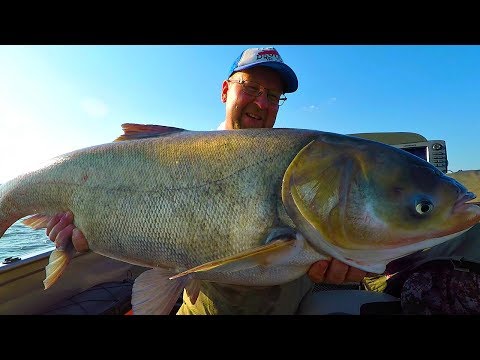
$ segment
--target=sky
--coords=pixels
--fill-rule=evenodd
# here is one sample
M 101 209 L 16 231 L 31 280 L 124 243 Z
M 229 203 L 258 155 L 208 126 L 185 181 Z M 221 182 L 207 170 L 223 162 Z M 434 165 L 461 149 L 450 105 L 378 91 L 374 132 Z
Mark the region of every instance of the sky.
M 288 100 L 280 107 L 275 127 L 314 129 L 344 134 L 368 132 L 416 132 L 431 140 L 446 140 L 450 171 L 480 169 L 480 157 L 477 150 L 480 125 L 480 45 L 302 45 L 246 44 L 237 45 L 0 45 L 0 184 L 55 156 L 78 149 L 112 141 L 122 133 L 121 124 L 126 122 L 167 125 L 193 130 L 215 130 L 224 119 L 226 106 L 220 100 L 221 85 L 235 59 L 248 47 L 275 46 L 286 64 L 293 68 L 299 80 L 299 90 L 287 95 Z

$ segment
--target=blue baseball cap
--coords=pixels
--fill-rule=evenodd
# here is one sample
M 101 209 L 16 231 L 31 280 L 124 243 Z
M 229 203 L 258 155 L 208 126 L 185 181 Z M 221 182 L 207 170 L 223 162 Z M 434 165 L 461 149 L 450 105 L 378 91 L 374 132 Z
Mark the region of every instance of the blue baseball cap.
M 298 80 L 294 71 L 287 65 L 283 61 L 277 50 L 273 47 L 267 47 L 265 48 L 250 48 L 243 51 L 240 56 L 236 59 L 231 67 L 227 78 L 231 76 L 235 72 L 240 71 L 257 66 L 264 66 L 269 67 L 277 71 L 280 75 L 286 87 L 285 89 L 285 93 L 291 93 L 296 91 L 298 87 Z

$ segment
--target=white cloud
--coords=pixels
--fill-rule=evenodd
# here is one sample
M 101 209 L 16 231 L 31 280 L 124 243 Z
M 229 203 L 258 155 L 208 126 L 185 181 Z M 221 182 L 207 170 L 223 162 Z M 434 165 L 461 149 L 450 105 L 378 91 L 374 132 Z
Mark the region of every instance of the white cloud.
M 81 106 L 84 111 L 90 116 L 96 118 L 102 118 L 106 116 L 108 114 L 109 110 L 106 104 L 100 100 L 92 98 L 86 98 L 81 102 Z
M 304 111 L 309 112 L 315 112 L 319 111 L 327 106 L 334 104 L 337 100 L 337 98 L 336 97 L 332 97 L 328 99 L 324 101 L 323 101 L 318 105 L 313 105 L 305 106 L 301 109 Z
M 316 105 L 309 105 L 311 106 L 307 106 L 303 107 L 303 110 L 309 112 L 313 112 L 318 111 L 320 110 L 320 106 Z

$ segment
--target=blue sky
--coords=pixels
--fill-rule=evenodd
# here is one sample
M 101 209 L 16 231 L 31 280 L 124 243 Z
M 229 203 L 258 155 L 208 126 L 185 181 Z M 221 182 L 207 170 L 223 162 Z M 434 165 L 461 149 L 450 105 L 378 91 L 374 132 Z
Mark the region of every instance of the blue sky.
M 122 133 L 120 125 L 125 122 L 149 123 L 175 126 L 193 130 L 214 130 L 224 118 L 225 110 L 220 100 L 221 85 L 234 59 L 247 47 L 275 46 L 285 62 L 296 71 L 299 81 L 299 91 L 287 95 L 288 99 L 279 111 L 276 127 L 305 128 L 342 133 L 409 131 L 419 133 L 429 139 L 446 140 L 450 171 L 480 169 L 477 147 L 480 122 L 480 45 L 300 45 L 246 44 L 242 45 L 106 45 L 0 46 L 0 183 L 24 172 L 41 162 L 68 151 L 111 141 Z

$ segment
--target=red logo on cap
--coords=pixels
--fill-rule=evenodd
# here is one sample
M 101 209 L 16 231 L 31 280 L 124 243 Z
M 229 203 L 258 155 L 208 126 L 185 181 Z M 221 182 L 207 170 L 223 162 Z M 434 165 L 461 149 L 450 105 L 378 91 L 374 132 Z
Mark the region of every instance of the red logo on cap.
M 270 60 L 277 61 L 281 61 L 280 54 L 279 56 L 278 52 L 274 49 L 270 50 L 266 50 L 260 51 L 257 55 L 257 60 L 262 59 L 262 58 L 268 61 L 272 61 Z

